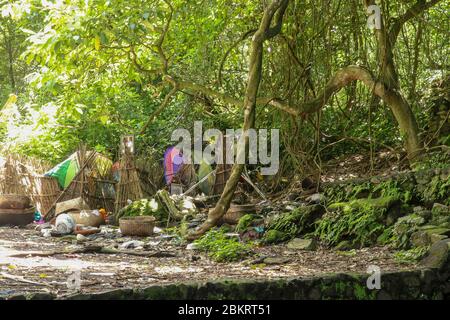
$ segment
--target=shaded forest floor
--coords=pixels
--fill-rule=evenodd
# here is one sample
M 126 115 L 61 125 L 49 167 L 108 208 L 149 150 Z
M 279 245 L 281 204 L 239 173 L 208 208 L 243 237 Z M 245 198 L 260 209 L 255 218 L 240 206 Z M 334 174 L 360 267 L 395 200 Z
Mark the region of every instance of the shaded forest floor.
M 240 279 L 244 278 L 261 279 L 270 279 L 288 277 L 296 277 L 317 276 L 330 273 L 366 273 L 367 267 L 372 264 L 379 266 L 384 271 L 393 271 L 411 269 L 415 265 L 402 265 L 394 260 L 392 250 L 386 247 L 374 247 L 346 252 L 341 252 L 331 249 L 319 248 L 315 251 L 306 251 L 290 250 L 284 244 L 254 248 L 256 255 L 244 261 L 232 263 L 217 263 L 209 259 L 205 254 L 187 250 L 185 244 L 177 244 L 173 239 L 156 236 L 138 240 L 146 243 L 142 252 L 164 252 L 171 257 L 142 257 L 123 254 L 99 254 L 93 253 L 71 254 L 59 254 L 47 257 L 32 257 L 33 252 L 43 252 L 60 251 L 77 247 L 75 237 L 49 238 L 44 241 L 39 232 L 32 229 L 21 229 L 1 227 L 0 232 L 0 295 L 14 295 L 23 293 L 49 292 L 62 297 L 74 292 L 67 287 L 68 276 L 76 269 L 81 269 L 81 293 L 95 293 L 120 288 L 141 288 L 154 284 L 159 284 L 198 280 L 203 281 L 224 278 Z M 100 237 L 93 241 L 106 245 L 120 244 L 132 239 L 125 237 L 110 239 Z M 25 255 L 20 257 L 11 257 L 18 254 Z

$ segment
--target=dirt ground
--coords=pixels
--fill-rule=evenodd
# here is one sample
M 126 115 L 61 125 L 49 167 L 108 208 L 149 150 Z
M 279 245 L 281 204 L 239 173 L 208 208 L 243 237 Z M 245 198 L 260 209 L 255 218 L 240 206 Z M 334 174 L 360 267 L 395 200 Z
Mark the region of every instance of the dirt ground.
M 81 293 L 92 293 L 121 288 L 143 288 L 151 285 L 196 280 L 213 280 L 219 278 L 244 278 L 265 279 L 312 276 L 335 272 L 354 272 L 365 273 L 369 265 L 378 265 L 382 272 L 414 268 L 412 265 L 401 265 L 394 260 L 392 251 L 385 247 L 366 248 L 346 253 L 320 248 L 315 251 L 300 251 L 290 250 L 284 245 L 261 247 L 255 248 L 255 255 L 246 260 L 235 263 L 217 263 L 209 259 L 206 254 L 187 249 L 186 244 L 162 234 L 152 237 L 136 239 L 146 243 L 140 250 L 128 249 L 130 252 L 155 253 L 155 257 L 136 256 L 124 253 L 116 254 L 91 253 L 71 254 L 61 253 L 42 257 L 42 253 L 68 250 L 89 245 L 116 246 L 133 239 L 128 237 L 121 237 L 120 233 L 99 234 L 88 241 L 79 244 L 73 236 L 58 238 L 45 238 L 31 227 L 21 229 L 17 228 L 0 227 L 0 296 L 40 292 L 50 292 L 62 297 L 74 293 L 74 289 L 68 286 L 68 280 L 75 270 L 80 270 Z M 276 257 L 274 264 L 256 263 L 262 257 Z

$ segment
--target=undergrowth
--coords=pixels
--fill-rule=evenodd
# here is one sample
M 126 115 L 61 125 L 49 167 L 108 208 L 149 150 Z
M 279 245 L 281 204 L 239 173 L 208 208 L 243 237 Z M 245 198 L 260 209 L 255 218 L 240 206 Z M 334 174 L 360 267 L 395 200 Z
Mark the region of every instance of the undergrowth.
M 397 262 L 407 264 L 415 263 L 421 259 L 427 254 L 429 247 L 428 247 L 422 246 L 424 247 L 417 247 L 407 250 L 403 250 L 399 251 L 394 254 L 394 258 Z
M 349 203 L 336 204 L 332 210 L 327 212 L 317 223 L 317 227 L 314 234 L 326 244 L 331 246 L 336 245 L 341 241 L 348 240 L 355 244 L 363 246 L 372 244 L 377 237 L 384 231 L 385 227 L 381 220 L 387 208 L 376 207 L 368 203 L 355 200 Z
M 252 243 L 245 243 L 241 242 L 235 237 L 230 237 L 225 234 L 225 230 L 221 228 L 219 229 L 216 228 L 209 231 L 199 239 L 194 242 L 197 246 L 198 250 L 206 252 L 211 259 L 217 262 L 227 262 L 238 261 L 252 253 Z

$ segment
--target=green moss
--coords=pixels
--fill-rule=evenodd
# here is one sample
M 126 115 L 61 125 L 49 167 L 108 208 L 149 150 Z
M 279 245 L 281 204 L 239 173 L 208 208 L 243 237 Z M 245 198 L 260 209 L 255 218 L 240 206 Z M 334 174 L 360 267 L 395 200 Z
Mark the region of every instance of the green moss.
M 239 219 L 239 221 L 236 227 L 236 231 L 239 232 L 243 232 L 247 230 L 255 219 L 259 218 L 259 216 L 252 214 L 247 214 L 245 215 Z
M 371 291 L 369 294 L 367 287 L 363 286 L 359 284 L 356 284 L 354 287 L 354 294 L 356 299 L 359 300 L 374 300 L 376 297 L 376 293 L 375 291 Z
M 262 242 L 269 244 L 273 244 L 285 241 L 290 239 L 290 235 L 285 233 L 281 231 L 275 230 L 268 230 L 264 235 L 262 240 L 264 241 Z
M 307 231 L 312 224 L 314 216 L 323 213 L 323 207 L 319 205 L 314 205 L 312 206 L 298 207 L 290 212 L 286 212 L 276 217 L 268 223 L 268 231 L 266 234 L 265 239 L 271 241 L 276 241 L 267 243 L 274 243 L 291 239 L 300 234 Z

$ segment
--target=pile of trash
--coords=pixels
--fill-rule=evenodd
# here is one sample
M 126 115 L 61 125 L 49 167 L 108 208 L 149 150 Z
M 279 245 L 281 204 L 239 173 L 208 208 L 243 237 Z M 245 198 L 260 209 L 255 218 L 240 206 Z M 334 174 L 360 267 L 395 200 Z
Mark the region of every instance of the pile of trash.
M 143 199 L 131 202 L 113 217 L 116 224 L 122 217 L 145 216 L 154 216 L 158 222 L 165 222 L 169 220 L 173 220 L 180 221 L 187 216 L 193 217 L 195 215 L 199 212 L 192 197 L 183 195 L 171 195 L 165 190 L 159 190 L 153 198 L 149 199 Z
M 57 216 L 54 224 L 48 223 L 39 224 L 37 228 L 41 233 L 43 237 L 61 236 L 73 234 L 84 236 L 101 232 L 99 226 L 106 224 L 107 215 L 104 209 L 99 210 L 84 210 L 74 213 L 69 212 L 60 214 Z

